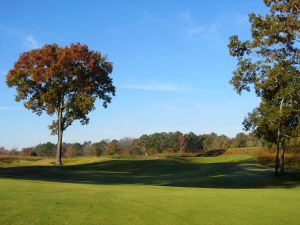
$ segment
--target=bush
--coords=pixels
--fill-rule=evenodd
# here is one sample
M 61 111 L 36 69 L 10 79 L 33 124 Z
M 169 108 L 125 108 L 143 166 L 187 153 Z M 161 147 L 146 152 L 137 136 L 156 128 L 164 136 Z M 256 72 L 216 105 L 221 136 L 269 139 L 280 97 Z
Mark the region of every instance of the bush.
M 33 151 L 30 153 L 31 158 L 32 157 L 37 157 L 37 153 Z

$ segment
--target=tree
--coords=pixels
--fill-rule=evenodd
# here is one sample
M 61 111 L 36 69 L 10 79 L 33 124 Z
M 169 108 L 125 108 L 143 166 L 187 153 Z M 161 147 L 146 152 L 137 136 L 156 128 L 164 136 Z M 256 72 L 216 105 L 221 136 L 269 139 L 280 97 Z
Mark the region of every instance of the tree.
M 56 165 L 61 165 L 61 156 L 63 132 L 76 120 L 79 120 L 82 125 L 88 124 L 89 120 L 88 113 L 96 108 L 94 106 L 96 99 L 101 99 L 105 108 L 111 102 L 111 98 L 115 95 L 115 88 L 109 75 L 112 71 L 112 63 L 107 61 L 105 56 L 103 56 L 97 51 L 89 50 L 88 46 L 77 43 L 64 47 L 60 47 L 56 44 L 46 45 L 42 48 L 29 51 L 22 54 L 7 75 L 7 83 L 9 87 L 16 87 L 17 94 L 16 101 L 25 101 L 23 106 L 40 116 L 44 112 L 51 116 L 55 114 L 57 118 L 49 127 L 52 134 L 57 134 L 58 137 L 56 159 Z
M 9 153 L 9 152 L 5 147 L 1 146 L 0 147 L 0 155 L 8 155 Z
M 65 154 L 64 152 L 65 157 L 82 156 L 84 155 L 83 148 L 81 144 L 79 143 L 76 143 L 72 144 L 63 144 L 68 146 L 64 146 L 66 149 Z
M 94 155 L 98 157 L 103 154 L 104 154 L 105 150 L 107 146 L 107 142 L 103 140 L 102 141 L 92 144 L 92 155 Z
M 129 155 L 132 151 L 132 145 L 133 139 L 126 137 L 128 138 L 123 138 L 119 140 L 120 153 L 124 155 Z
M 286 145 L 293 137 L 298 136 L 299 118 L 299 110 L 289 106 L 288 105 L 280 109 L 278 114 L 278 108 L 276 104 L 268 100 L 263 99 L 259 106 L 250 113 L 243 123 L 246 130 L 251 130 L 257 137 L 262 138 L 271 143 L 276 143 L 276 155 L 275 174 L 279 175 L 278 174 L 279 168 L 281 173 L 285 172 L 284 171 L 284 154 Z M 279 160 L 279 152 L 281 146 L 281 155 Z
M 201 152 L 199 151 L 203 150 L 203 141 L 201 136 L 198 136 L 192 132 L 190 132 L 184 135 L 184 146 L 185 152 Z
M 119 141 L 114 139 L 115 140 L 113 140 L 109 143 L 108 144 L 106 147 L 106 150 L 108 154 L 112 155 L 116 154 L 120 154 L 121 149 L 120 147 L 120 143 Z
M 248 146 L 247 145 L 247 140 L 248 138 L 246 134 L 244 133 L 238 133 L 234 139 L 232 145 L 232 147 L 236 148 L 240 148 Z
M 52 143 L 51 142 L 47 142 L 47 143 L 37 145 L 33 150 L 37 155 L 38 156 L 47 157 L 51 157 L 55 155 L 55 145 Z
M 148 135 L 142 135 L 139 139 L 139 145 L 141 146 L 141 150 L 144 155 L 147 155 L 149 150 L 150 150 L 151 147 L 150 138 Z
M 249 13 L 249 20 L 251 24 L 251 30 L 252 40 L 248 40 L 243 42 L 235 35 L 230 38 L 229 48 L 230 54 L 238 59 L 238 63 L 231 82 L 239 95 L 243 90 L 250 91 L 250 87 L 253 86 L 257 96 L 261 98 L 263 103 L 256 109 L 244 123 L 246 129 L 252 127 L 258 131 L 254 133 L 259 133 L 277 145 L 276 158 L 275 174 L 278 175 L 278 157 L 280 145 L 284 156 L 284 144 L 290 133 L 289 131 L 295 127 L 299 123 L 300 105 L 300 75 L 299 71 L 300 55 L 299 46 L 300 36 L 300 23 L 299 19 L 300 11 L 300 4 L 299 0 L 264 0 L 265 5 L 269 8 L 269 13 L 264 16 Z M 261 121 L 273 121 L 271 126 Z M 296 113 L 289 113 L 285 114 L 284 111 L 296 111 Z M 258 116 L 255 120 L 255 115 L 260 115 Z M 264 106 L 268 105 L 269 109 Z M 283 161 L 282 164 L 282 170 L 283 172 Z
M 210 150 L 217 149 L 213 147 L 213 144 L 218 137 L 219 136 L 215 133 L 211 133 L 209 134 L 205 134 L 201 136 L 203 140 L 203 146 L 204 150 Z

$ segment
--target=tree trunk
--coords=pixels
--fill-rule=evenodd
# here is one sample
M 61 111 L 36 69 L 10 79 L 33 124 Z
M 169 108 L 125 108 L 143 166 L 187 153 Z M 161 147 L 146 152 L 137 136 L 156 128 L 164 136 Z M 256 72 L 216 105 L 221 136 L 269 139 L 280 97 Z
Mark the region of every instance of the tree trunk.
M 275 164 L 276 162 L 275 167 L 275 176 L 278 176 L 279 175 L 278 171 L 279 167 L 279 147 L 280 149 L 279 143 L 280 143 L 278 139 L 279 139 L 280 135 L 280 131 L 278 131 L 278 134 L 276 146 L 276 160 Z
M 277 135 L 276 152 L 276 159 L 275 172 L 275 176 L 278 176 L 279 175 L 278 171 L 279 169 L 279 153 L 280 149 L 281 135 L 281 124 L 279 124 Z M 282 114 L 282 110 L 284 101 L 284 98 L 282 98 L 280 105 L 279 112 L 280 116 Z
M 284 172 L 284 152 L 285 154 L 284 149 L 284 141 L 282 141 L 281 146 L 281 152 L 280 167 L 280 174 L 283 174 Z
M 58 111 L 58 140 L 57 145 L 56 162 L 56 166 L 61 166 L 62 164 L 61 160 L 62 148 L 62 139 L 63 135 L 62 122 L 62 111 L 60 108 Z

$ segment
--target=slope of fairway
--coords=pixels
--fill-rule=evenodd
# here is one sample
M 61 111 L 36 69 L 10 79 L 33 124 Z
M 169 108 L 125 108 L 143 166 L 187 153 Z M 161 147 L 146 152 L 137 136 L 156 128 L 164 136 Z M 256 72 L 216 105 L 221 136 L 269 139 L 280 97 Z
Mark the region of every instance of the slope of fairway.
M 30 162 L 16 161 L 4 162 L 0 163 L 0 224 L 6 225 L 13 224 L 76 224 L 139 224 L 186 225 L 233 224 L 299 224 L 300 218 L 298 211 L 300 207 L 300 174 L 292 171 L 283 177 L 275 178 L 271 168 L 258 164 L 254 156 L 244 155 L 231 155 L 229 156 L 186 158 L 134 159 L 83 158 L 64 160 L 66 166 L 59 168 L 52 166 L 53 159 L 43 159 Z

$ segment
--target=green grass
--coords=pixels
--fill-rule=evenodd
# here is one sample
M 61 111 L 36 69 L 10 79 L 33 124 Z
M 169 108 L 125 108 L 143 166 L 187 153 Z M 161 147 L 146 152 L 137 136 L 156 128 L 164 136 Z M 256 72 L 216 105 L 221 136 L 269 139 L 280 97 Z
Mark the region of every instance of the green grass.
M 105 224 L 112 225 L 117 224 L 140 225 L 144 224 L 155 225 L 185 225 L 205 225 L 216 224 L 233 225 L 256 224 L 254 225 L 283 224 L 295 225 L 300 223 L 300 175 L 298 171 L 289 172 L 285 177 L 273 177 L 273 169 L 259 164 L 254 156 L 244 154 L 213 157 L 139 159 L 84 158 L 64 159 L 65 166 L 60 168 L 53 166 L 53 159 L 41 159 L 34 161 L 20 160 L 0 161 L 0 225 L 30 224 L 34 225 L 61 224 L 81 224 L 88 225 Z

